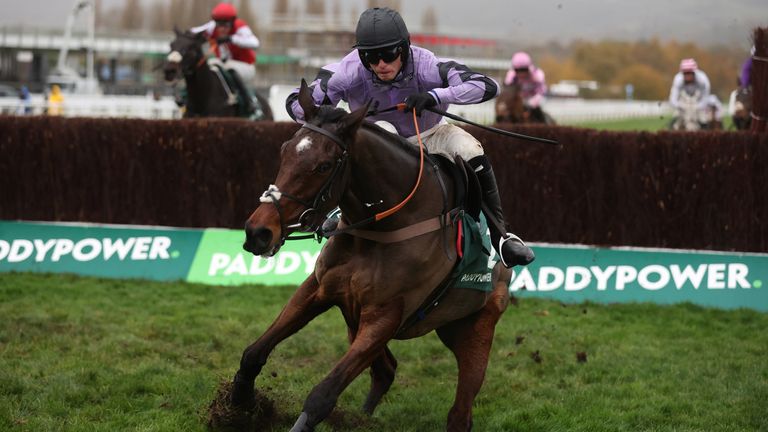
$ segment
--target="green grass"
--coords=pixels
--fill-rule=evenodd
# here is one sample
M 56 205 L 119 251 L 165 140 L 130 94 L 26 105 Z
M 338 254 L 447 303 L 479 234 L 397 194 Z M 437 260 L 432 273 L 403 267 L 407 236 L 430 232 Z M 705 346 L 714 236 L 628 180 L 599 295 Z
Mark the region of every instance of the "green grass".
M 218 384 L 234 375 L 242 350 L 266 328 L 292 293 L 292 287 L 214 287 L 190 284 L 97 279 L 60 275 L 4 274 L 0 276 L 0 430 L 39 431 L 205 431 L 203 416 Z M 486 380 L 475 404 L 474 423 L 478 431 L 768 431 L 768 314 L 745 310 L 724 311 L 689 305 L 562 305 L 556 302 L 521 298 L 519 307 L 511 307 L 499 323 Z M 455 393 L 456 367 L 452 356 L 432 334 L 420 339 L 389 344 L 399 362 L 396 381 L 371 420 L 357 415 L 369 387 L 368 373 L 361 375 L 340 398 L 337 408 L 345 419 L 317 430 L 432 431 L 442 430 Z M 301 410 L 303 399 L 347 348 L 346 333 L 341 315 L 334 308 L 278 347 L 255 384 L 275 401 L 286 417 L 277 430 L 287 430 Z M 576 362 L 576 352 L 587 352 L 587 363 Z M 539 350 L 543 362 L 534 363 L 530 353 Z M 519 335 L 526 337 L 520 345 L 514 343 Z
M 602 130 L 617 131 L 646 131 L 653 132 L 666 130 L 671 120 L 671 116 L 665 116 L 661 117 L 652 117 L 628 119 L 618 120 L 579 122 L 572 125 L 573 126 Z M 731 130 L 732 121 L 730 117 L 726 116 L 723 120 L 723 126 L 724 130 Z

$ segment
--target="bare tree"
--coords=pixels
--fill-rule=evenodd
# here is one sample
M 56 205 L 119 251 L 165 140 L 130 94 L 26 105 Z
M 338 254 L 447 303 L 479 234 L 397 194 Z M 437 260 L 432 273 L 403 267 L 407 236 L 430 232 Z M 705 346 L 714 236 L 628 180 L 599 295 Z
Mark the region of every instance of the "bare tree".
M 368 8 L 383 7 L 388 7 L 395 10 L 400 11 L 401 7 L 401 0 L 368 0 Z
M 137 30 L 141 29 L 143 25 L 144 15 L 140 0 L 126 0 L 124 9 L 121 16 L 120 25 L 120 29 L 131 30 Z
M 170 9 L 165 6 L 166 1 L 161 0 L 155 0 L 151 7 L 151 13 L 148 14 L 149 21 L 149 28 L 154 31 L 167 31 L 172 29 L 173 24 L 171 21 Z
M 258 34 L 258 20 L 253 12 L 250 0 L 241 0 L 238 9 L 238 17 L 246 22 L 255 34 Z
M 273 15 L 278 16 L 284 17 L 288 15 L 289 11 L 289 7 L 288 0 L 275 0 L 275 2 L 273 10 Z
M 422 16 L 422 31 L 428 33 L 437 33 L 438 28 L 437 19 L 437 15 L 435 10 L 430 4 L 425 10 Z
M 307 12 L 309 15 L 320 16 L 325 16 L 325 0 L 307 0 Z

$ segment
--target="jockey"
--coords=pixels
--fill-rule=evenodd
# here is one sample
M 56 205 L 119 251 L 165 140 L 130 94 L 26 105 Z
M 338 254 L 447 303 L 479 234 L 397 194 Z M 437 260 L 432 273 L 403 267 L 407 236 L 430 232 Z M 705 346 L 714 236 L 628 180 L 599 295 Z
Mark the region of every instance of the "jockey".
M 335 105 L 344 100 L 353 111 L 369 103 L 373 110 L 384 109 L 401 102 L 406 104 L 409 113 L 390 111 L 369 116 L 368 120 L 388 122 L 393 130 L 413 143 L 417 142 L 415 127 L 410 112 L 415 109 L 418 116 L 422 139 L 429 152 L 446 156 L 451 162 L 458 154 L 475 169 L 483 190 L 483 199 L 492 212 L 485 216 L 498 223 L 490 223 L 492 243 L 505 266 L 526 265 L 534 260 L 534 254 L 519 237 L 509 233 L 499 232 L 495 227 L 505 227 L 500 198 L 494 174 L 479 142 L 462 128 L 448 123 L 440 115 L 424 109 L 434 106 L 446 111 L 450 103 L 473 104 L 490 100 L 498 95 L 499 87 L 493 79 L 476 72 L 454 60 L 438 58 L 430 51 L 410 44 L 410 35 L 400 14 L 390 8 L 372 8 L 363 12 L 357 25 L 355 49 L 338 62 L 323 67 L 310 87 L 315 103 Z M 298 121 L 304 121 L 304 113 L 298 102 L 298 88 L 287 97 L 286 108 L 291 117 Z M 323 226 L 326 231 L 335 228 L 333 220 Z
M 547 89 L 544 72 L 533 64 L 532 60 L 529 54 L 521 51 L 514 54 L 511 60 L 511 66 L 506 75 L 504 82 L 505 85 L 511 85 L 516 84 L 520 86 L 520 91 L 525 105 L 534 115 L 540 115 L 543 121 L 543 114 L 541 111 L 541 103 L 543 102 Z
M 689 96 L 696 96 L 700 110 L 705 110 L 710 92 L 710 82 L 706 74 L 698 68 L 696 61 L 691 58 L 681 60 L 679 71 L 674 77 L 672 86 L 670 91 L 669 102 L 672 107 L 680 109 L 679 102 L 681 91 L 685 91 Z
M 241 94 L 249 111 L 254 111 L 252 95 L 245 83 L 251 83 L 255 77 L 255 67 L 256 55 L 255 51 L 260 45 L 259 39 L 255 36 L 249 26 L 241 19 L 237 18 L 236 8 L 230 3 L 221 2 L 212 9 L 210 21 L 200 26 L 191 28 L 192 33 L 204 33 L 213 46 L 216 56 L 224 62 L 224 66 L 232 75 L 238 90 Z

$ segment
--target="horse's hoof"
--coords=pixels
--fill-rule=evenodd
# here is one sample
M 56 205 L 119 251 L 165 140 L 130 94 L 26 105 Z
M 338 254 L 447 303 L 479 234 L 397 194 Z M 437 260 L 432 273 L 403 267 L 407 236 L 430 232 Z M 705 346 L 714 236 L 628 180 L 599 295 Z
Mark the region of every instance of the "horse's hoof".
M 307 424 L 308 418 L 307 413 L 303 411 L 290 431 L 291 432 L 313 432 L 315 428 Z
M 232 383 L 226 382 L 220 385 L 215 398 L 209 405 L 207 424 L 209 431 L 227 431 L 260 430 L 270 425 L 275 421 L 276 413 L 273 403 L 263 395 L 257 394 L 252 390 L 250 399 L 243 400 L 241 404 L 237 405 L 232 404 L 233 397 L 232 392 L 233 388 Z

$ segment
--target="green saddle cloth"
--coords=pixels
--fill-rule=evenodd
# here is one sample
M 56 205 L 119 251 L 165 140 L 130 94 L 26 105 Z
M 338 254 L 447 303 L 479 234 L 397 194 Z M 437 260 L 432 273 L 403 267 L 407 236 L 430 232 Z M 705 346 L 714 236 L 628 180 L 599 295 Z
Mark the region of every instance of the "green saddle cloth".
M 461 212 L 459 218 L 461 233 L 457 246 L 457 250 L 460 254 L 460 260 L 456 265 L 450 278 L 455 281 L 451 287 L 473 289 L 488 292 L 492 291 L 492 270 L 496 260 L 490 258 L 491 241 L 485 216 L 481 213 L 478 221 L 465 212 Z

